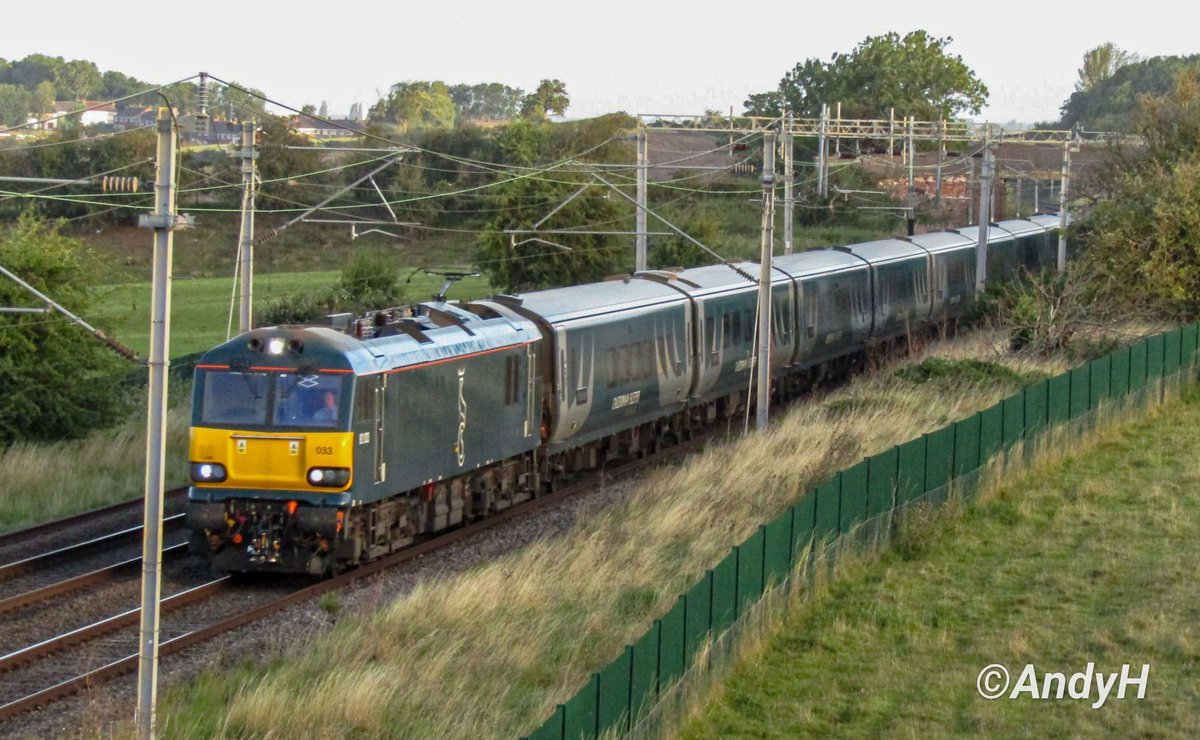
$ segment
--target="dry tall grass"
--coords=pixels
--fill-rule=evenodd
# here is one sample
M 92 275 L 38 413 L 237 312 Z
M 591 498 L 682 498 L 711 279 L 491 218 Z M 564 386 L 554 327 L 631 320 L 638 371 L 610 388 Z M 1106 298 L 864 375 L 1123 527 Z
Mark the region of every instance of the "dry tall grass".
M 83 439 L 45 444 L 17 443 L 0 452 L 0 531 L 6 531 L 88 510 L 139 496 L 144 489 L 146 436 L 144 415 L 139 414 L 115 427 L 94 432 Z M 191 405 L 185 401 L 169 410 L 167 436 L 168 484 L 178 485 L 186 480 L 187 439 Z
M 392 737 L 499 737 L 531 731 L 558 704 L 571 696 L 590 673 L 608 663 L 705 570 L 808 487 L 832 471 L 986 407 L 1019 387 L 1008 378 L 982 384 L 977 377 L 956 386 L 945 378 L 922 384 L 904 380 L 891 367 L 789 410 L 767 433 L 713 447 L 679 467 L 649 475 L 625 501 L 581 520 L 567 536 L 534 545 L 457 578 L 423 585 L 368 618 L 344 620 L 332 633 L 310 642 L 267 670 L 254 670 L 235 691 L 212 680 L 173 695 L 160 714 L 171 735 L 336 737 L 359 733 Z M 980 336 L 935 344 L 926 355 L 998 359 L 995 336 Z M 1065 369 L 1063 362 L 1005 359 L 1001 363 L 1022 373 L 1051 374 Z

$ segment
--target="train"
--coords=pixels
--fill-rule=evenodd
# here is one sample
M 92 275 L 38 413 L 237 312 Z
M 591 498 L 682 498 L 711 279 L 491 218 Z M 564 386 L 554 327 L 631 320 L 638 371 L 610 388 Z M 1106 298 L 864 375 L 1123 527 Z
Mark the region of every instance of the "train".
M 193 544 L 217 570 L 327 574 L 387 555 L 423 537 L 495 513 L 554 490 L 571 477 L 611 461 L 641 457 L 690 437 L 698 428 L 738 416 L 751 402 L 758 285 L 746 275 L 759 266 L 748 262 L 674 270 L 651 270 L 596 283 L 465 301 L 436 299 L 405 308 L 329 316 L 323 324 L 257 328 L 207 351 L 195 365 L 186 518 Z M 959 320 L 975 298 L 978 225 L 774 257 L 771 282 L 771 394 L 780 401 L 797 396 L 827 376 L 840 376 L 864 362 L 871 351 L 894 351 L 910 334 Z M 988 280 L 1006 280 L 1056 264 L 1058 217 L 1040 215 L 990 224 L 987 245 Z

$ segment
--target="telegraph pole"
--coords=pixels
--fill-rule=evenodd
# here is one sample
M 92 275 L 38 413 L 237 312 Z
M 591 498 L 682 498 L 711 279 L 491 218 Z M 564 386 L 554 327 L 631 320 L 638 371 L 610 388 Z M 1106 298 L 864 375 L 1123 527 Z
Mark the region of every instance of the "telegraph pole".
M 1062 180 L 1060 188 L 1059 207 L 1059 232 L 1057 250 L 1057 272 L 1063 272 L 1066 267 L 1066 232 L 1068 217 L 1068 192 L 1071 158 L 1071 142 L 1067 141 L 1064 145 L 1062 172 Z
M 647 199 L 647 184 L 648 146 L 646 132 L 644 126 L 639 126 L 637 137 L 637 157 L 636 192 L 638 207 L 636 211 L 636 229 L 635 272 L 645 271 L 647 267 L 647 221 L 646 217 Z
M 980 214 L 978 239 L 976 257 L 976 290 L 982 293 L 986 280 L 987 258 L 987 249 L 990 231 L 990 219 L 991 193 L 993 174 L 993 166 L 989 132 L 985 136 L 979 209 Z
M 916 198 L 915 183 L 915 149 L 914 132 L 915 118 L 911 116 L 907 120 L 907 143 L 908 171 L 907 178 L 908 182 L 906 202 L 908 209 L 908 233 L 912 236 L 913 216 Z
M 786 117 L 785 122 L 786 127 L 783 139 L 784 169 L 784 201 L 785 209 L 784 232 L 784 254 L 792 254 L 794 247 L 794 200 L 793 135 L 791 131 L 792 123 L 792 115 L 789 111 Z
M 968 158 L 968 162 L 969 168 L 966 191 L 968 215 L 967 216 L 967 224 L 974 220 L 974 203 L 973 199 L 975 187 L 975 167 L 973 158 Z
M 772 268 L 775 168 L 775 132 L 766 132 L 764 136 L 763 169 L 762 181 L 763 189 L 761 253 L 758 299 L 758 341 L 756 367 L 757 371 L 757 430 L 764 431 L 767 427 L 771 387 L 770 372 L 771 325 L 771 278 Z
M 818 160 L 817 164 L 818 174 L 818 195 L 822 197 L 827 196 L 828 192 L 826 178 L 827 143 L 826 139 L 828 114 L 828 106 L 823 104 L 821 110 L 818 139 Z
M 935 198 L 935 204 L 940 207 L 942 200 L 942 172 L 945 149 L 944 138 L 944 119 L 939 119 L 937 127 L 937 148 Z
M 163 499 L 165 469 L 166 402 L 167 398 L 173 231 L 186 225 L 189 220 L 176 214 L 175 164 L 177 148 L 177 133 L 172 110 L 160 106 L 157 121 L 157 173 L 155 187 L 155 212 L 140 217 L 139 224 L 154 231 L 147 430 L 143 556 L 139 645 L 138 695 L 135 719 L 138 737 L 147 740 L 154 736 L 155 708 L 157 683 Z
M 253 250 L 256 177 L 255 166 L 257 155 L 255 147 L 255 121 L 251 120 L 243 122 L 242 129 L 241 168 L 243 191 L 238 253 L 240 258 L 240 294 L 239 333 L 245 333 L 253 329 L 253 311 L 252 307 L 253 285 Z

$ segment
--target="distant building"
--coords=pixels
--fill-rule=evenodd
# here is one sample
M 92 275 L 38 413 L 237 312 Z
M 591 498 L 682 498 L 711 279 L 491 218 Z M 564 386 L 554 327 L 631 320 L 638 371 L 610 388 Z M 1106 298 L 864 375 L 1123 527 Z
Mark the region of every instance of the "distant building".
M 53 112 L 41 120 L 34 127 L 43 130 L 57 130 L 64 115 L 82 109 L 89 109 L 71 117 L 84 126 L 103 125 L 113 124 L 117 113 L 115 105 L 111 103 L 100 103 L 93 101 L 59 101 L 54 104 Z
M 364 130 L 361 122 L 350 119 L 333 119 L 329 123 L 306 115 L 297 115 L 288 121 L 289 126 L 300 134 L 319 139 L 337 137 L 351 136 Z
M 115 129 L 124 130 L 154 125 L 157 118 L 157 110 L 155 106 L 130 106 L 117 109 L 113 122 Z

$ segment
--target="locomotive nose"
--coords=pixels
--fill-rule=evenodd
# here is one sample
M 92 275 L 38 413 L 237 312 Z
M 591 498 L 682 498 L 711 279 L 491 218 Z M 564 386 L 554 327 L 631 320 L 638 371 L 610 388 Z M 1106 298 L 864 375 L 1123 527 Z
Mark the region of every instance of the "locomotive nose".
M 235 431 L 200 428 L 192 428 L 191 456 L 193 481 L 198 485 L 273 490 L 344 490 L 350 485 L 352 476 L 353 434 L 342 432 L 283 433 Z M 223 476 L 212 474 L 219 470 Z

